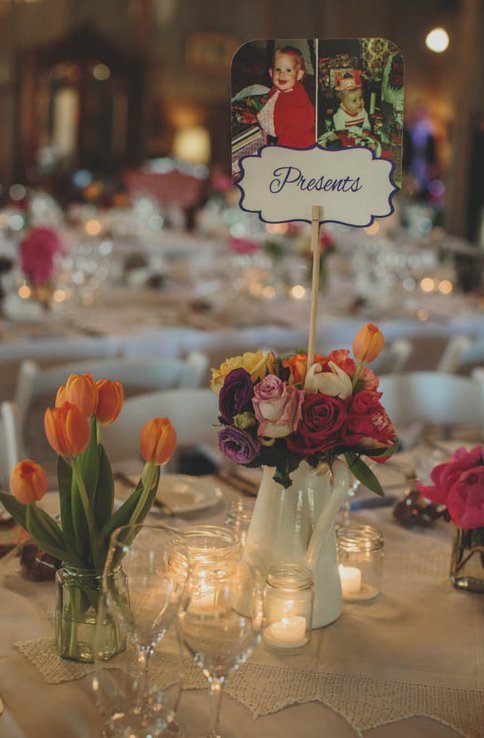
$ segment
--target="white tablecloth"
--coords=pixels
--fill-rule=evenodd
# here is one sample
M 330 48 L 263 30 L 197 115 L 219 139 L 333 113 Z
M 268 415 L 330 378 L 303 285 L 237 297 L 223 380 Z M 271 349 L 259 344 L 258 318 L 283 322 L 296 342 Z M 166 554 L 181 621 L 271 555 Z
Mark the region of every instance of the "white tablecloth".
M 373 522 L 385 535 L 384 577 L 381 597 L 369 604 L 346 603 L 341 618 L 331 626 L 313 633 L 311 644 L 303 653 L 289 657 L 272 655 L 260 645 L 248 664 L 231 678 L 222 711 L 222 734 L 228 738 L 260 738 L 267 736 L 318 738 L 323 735 L 346 738 L 364 735 L 370 738 L 433 738 L 484 738 L 484 597 L 454 590 L 447 577 L 453 526 L 440 521 L 433 530 L 408 530 L 396 525 L 390 508 L 354 513 L 355 522 Z M 89 677 L 58 684 L 46 684 L 35 666 L 16 648 L 15 643 L 52 634 L 53 585 L 49 583 L 29 583 L 19 577 L 16 563 L 8 567 L 1 591 L 0 628 L 0 693 L 6 708 L 0 720 L 0 738 L 52 738 L 95 738 L 101 733 L 91 693 Z M 207 725 L 208 699 L 204 689 L 184 692 L 179 715 L 189 737 L 202 734 Z M 194 522 L 221 522 L 222 505 L 192 515 L 182 526 Z M 235 493 L 225 488 L 225 497 L 233 497 Z

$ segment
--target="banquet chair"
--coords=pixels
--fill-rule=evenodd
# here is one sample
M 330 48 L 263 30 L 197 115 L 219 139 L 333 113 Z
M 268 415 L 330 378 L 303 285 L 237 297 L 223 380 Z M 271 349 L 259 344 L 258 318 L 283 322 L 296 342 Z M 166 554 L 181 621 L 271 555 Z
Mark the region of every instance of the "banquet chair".
M 448 343 L 439 363 L 439 370 L 449 373 L 453 373 L 467 375 L 471 374 L 474 368 L 484 365 L 484 337 L 473 339 L 467 335 L 456 335 L 451 338 Z
M 140 432 L 146 421 L 154 417 L 168 417 L 174 426 L 177 434 L 177 450 L 198 446 L 210 458 L 218 461 L 217 444 L 217 431 L 218 401 L 216 396 L 210 389 L 200 388 L 179 388 L 171 390 L 163 390 L 129 398 L 125 402 L 121 413 L 114 424 L 105 427 L 103 434 L 103 443 L 110 459 L 114 463 L 132 458 L 138 454 Z
M 403 445 L 408 447 L 417 441 L 428 426 L 437 427 L 447 436 L 453 427 L 476 428 L 480 437 L 484 438 L 484 369 L 476 369 L 470 378 L 438 372 L 413 372 L 385 375 L 380 378 L 379 390 L 383 393 L 381 400 L 398 433 Z
M 123 384 L 127 396 L 164 389 L 196 387 L 200 385 L 207 372 L 208 359 L 202 352 L 194 351 L 184 359 L 158 358 L 123 358 L 91 360 L 60 365 L 42 369 L 34 362 L 26 360 L 20 366 L 15 397 L 15 403 L 21 448 L 26 447 L 30 451 L 30 446 L 41 446 L 39 435 L 41 429 L 43 413 L 46 407 L 53 403 L 58 386 L 63 385 L 71 373 L 81 374 L 88 372 L 97 380 L 103 377 L 119 381 Z M 44 456 L 47 449 L 44 443 Z M 30 433 L 32 442 L 28 443 Z M 32 422 L 27 423 L 28 416 Z
M 19 460 L 19 455 L 18 451 L 19 447 L 17 434 L 18 430 L 15 408 L 13 403 L 4 401 L 0 405 L 0 486 L 8 487 L 11 473 L 14 467 Z
M 412 352 L 412 344 L 407 338 L 399 338 L 385 344 L 379 356 L 371 363 L 371 369 L 379 375 L 386 374 L 391 374 L 401 372 L 406 368 L 410 359 Z

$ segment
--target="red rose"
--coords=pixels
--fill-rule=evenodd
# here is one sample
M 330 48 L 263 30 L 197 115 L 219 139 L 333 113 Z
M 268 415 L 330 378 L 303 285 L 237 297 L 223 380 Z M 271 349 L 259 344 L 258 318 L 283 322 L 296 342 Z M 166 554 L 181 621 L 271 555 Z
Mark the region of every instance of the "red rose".
M 361 445 L 371 448 L 390 445 L 395 437 L 395 431 L 387 414 L 378 399 L 382 394 L 369 391 L 360 391 L 350 399 L 347 409 L 347 418 L 343 432 L 344 441 L 348 445 Z
M 287 446 L 291 451 L 304 455 L 309 455 L 329 450 L 337 445 L 338 433 L 346 419 L 346 408 L 345 403 L 342 399 L 317 393 L 305 396 L 302 406 L 302 415 L 295 435 L 287 438 Z

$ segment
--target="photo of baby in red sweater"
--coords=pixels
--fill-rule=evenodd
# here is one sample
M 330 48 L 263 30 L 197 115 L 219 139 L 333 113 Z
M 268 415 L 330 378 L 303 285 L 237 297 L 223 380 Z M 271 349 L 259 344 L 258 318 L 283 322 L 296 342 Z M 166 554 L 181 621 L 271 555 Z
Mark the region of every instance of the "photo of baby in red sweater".
M 314 40 L 289 40 L 254 41 L 244 45 L 236 52 L 232 65 L 232 95 L 231 106 L 232 162 L 233 175 L 236 182 L 240 172 L 238 161 L 243 156 L 256 154 L 262 145 L 274 145 L 300 149 L 311 147 L 316 143 L 316 114 L 314 101 L 316 96 L 316 58 Z
M 258 123 L 265 134 L 269 143 L 296 148 L 305 148 L 311 146 L 315 143 L 315 108 L 302 84 L 302 80 L 305 74 L 305 67 L 304 58 L 300 50 L 291 46 L 285 46 L 277 49 L 274 53 L 269 73 L 272 81 L 272 86 L 266 103 L 257 115 Z

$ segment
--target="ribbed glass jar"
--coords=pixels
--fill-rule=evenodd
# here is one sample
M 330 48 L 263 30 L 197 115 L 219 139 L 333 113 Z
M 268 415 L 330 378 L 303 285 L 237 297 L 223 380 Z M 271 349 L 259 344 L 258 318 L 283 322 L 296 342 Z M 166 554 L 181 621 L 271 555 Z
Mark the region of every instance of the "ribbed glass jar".
M 343 598 L 350 601 L 369 601 L 380 595 L 383 564 L 383 535 L 379 530 L 370 525 L 342 525 L 337 528 L 336 534 L 339 568 Z
M 312 573 L 308 568 L 300 564 L 290 563 L 283 563 L 269 569 L 264 590 L 264 622 L 263 639 L 266 646 L 279 651 L 292 652 L 301 649 L 310 641 L 313 603 L 314 599 L 314 586 Z

